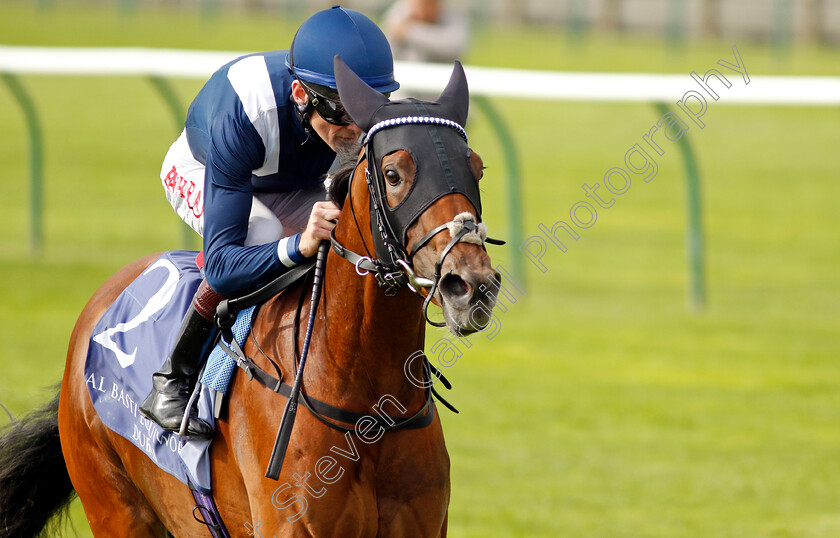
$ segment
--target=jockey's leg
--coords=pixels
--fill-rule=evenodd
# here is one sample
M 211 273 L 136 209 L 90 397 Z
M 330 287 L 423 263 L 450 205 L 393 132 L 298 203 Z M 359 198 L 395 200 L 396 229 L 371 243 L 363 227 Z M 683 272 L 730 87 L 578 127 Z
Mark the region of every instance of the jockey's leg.
M 180 427 L 204 355 L 203 351 L 215 328 L 214 318 L 217 306 L 223 297 L 212 289 L 204 279 L 200 285 L 180 328 L 175 346 L 159 371 L 153 374 L 153 389 L 140 408 L 143 414 L 167 430 L 177 431 Z M 198 417 L 197 412 L 194 407 L 190 412 L 187 431 L 190 436 L 199 437 L 210 437 L 213 433 L 212 426 Z
M 200 285 L 180 328 L 174 348 L 159 371 L 153 374 L 153 389 L 140 407 L 143 414 L 167 430 L 178 432 L 204 356 L 205 347 L 214 331 L 216 309 L 223 297 L 212 289 L 204 279 Z M 283 238 L 283 226 L 270 209 L 254 196 L 245 245 L 263 244 Z M 194 407 L 190 412 L 187 431 L 193 437 L 210 437 L 213 433 L 212 426 L 198 417 Z M 196 229 L 202 228 L 203 220 L 198 218 Z

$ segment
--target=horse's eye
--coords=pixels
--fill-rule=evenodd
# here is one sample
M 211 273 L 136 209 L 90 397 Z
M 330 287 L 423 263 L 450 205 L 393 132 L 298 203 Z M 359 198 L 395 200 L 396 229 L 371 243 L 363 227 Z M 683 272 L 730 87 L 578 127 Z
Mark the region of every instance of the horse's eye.
M 396 170 L 390 169 L 385 171 L 385 178 L 391 186 L 397 185 L 401 179 L 399 174 Z

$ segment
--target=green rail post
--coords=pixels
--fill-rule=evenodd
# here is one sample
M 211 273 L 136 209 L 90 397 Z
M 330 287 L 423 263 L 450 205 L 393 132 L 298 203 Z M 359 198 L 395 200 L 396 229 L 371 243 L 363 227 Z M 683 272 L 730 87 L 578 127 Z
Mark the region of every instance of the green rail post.
M 701 310 L 705 307 L 706 299 L 704 248 L 701 213 L 700 179 L 696 161 L 694 154 L 686 136 L 684 135 L 679 138 L 678 144 L 683 157 L 686 180 L 687 222 L 687 254 L 690 280 L 688 301 L 690 310 L 696 312 Z M 669 112 L 669 108 L 663 103 L 655 103 L 654 106 L 659 114 L 663 115 Z
M 792 2 L 789 0 L 774 0 L 773 5 L 773 10 L 771 34 L 771 42 L 776 52 L 784 52 L 789 48 L 792 30 L 791 29 L 793 19 L 792 8 Z
M 566 26 L 570 42 L 575 45 L 579 44 L 583 41 L 587 28 L 586 7 L 586 0 L 567 0 L 566 5 Z
M 175 129 L 178 134 L 184 129 L 185 121 L 185 114 L 180 100 L 173 86 L 165 78 L 158 76 L 150 75 L 148 79 L 161 96 L 169 109 L 175 125 Z M 182 233 L 182 244 L 185 249 L 193 248 L 195 244 L 195 238 L 193 229 L 186 225 L 181 226 Z
M 522 203 L 519 161 L 515 145 L 505 121 L 488 99 L 482 96 L 472 96 L 473 101 L 486 116 L 495 130 L 501 144 L 505 158 L 507 181 L 509 224 L 509 235 L 508 240 L 512 254 L 513 272 L 526 289 L 526 278 L 524 266 L 524 260 L 519 250 L 519 246 L 523 243 Z
M 137 0 L 119 0 L 118 5 L 118 10 L 120 15 L 125 17 L 129 17 L 134 16 L 137 12 L 138 8 L 138 4 Z
M 179 133 L 183 130 L 185 122 L 185 115 L 179 98 L 172 85 L 165 79 L 161 77 L 152 75 L 147 78 L 163 98 L 170 111 L 175 124 L 176 132 Z
M 666 44 L 671 47 L 678 47 L 683 45 L 685 41 L 686 21 L 686 0 L 669 0 L 666 9 L 666 26 L 665 30 Z
M 1 73 L 0 77 L 8 87 L 12 94 L 23 110 L 29 134 L 30 194 L 30 250 L 33 255 L 38 255 L 42 252 L 44 239 L 43 234 L 43 140 L 42 131 L 34 103 L 30 96 L 17 77 L 10 73 Z
M 199 8 L 200 6 L 201 19 L 204 21 L 215 21 L 219 19 L 221 9 L 220 0 L 200 0 Z

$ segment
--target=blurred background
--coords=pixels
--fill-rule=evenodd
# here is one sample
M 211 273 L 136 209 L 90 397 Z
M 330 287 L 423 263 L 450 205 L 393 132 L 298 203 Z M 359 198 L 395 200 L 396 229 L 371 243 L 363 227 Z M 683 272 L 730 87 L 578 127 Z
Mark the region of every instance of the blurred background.
M 703 247 L 703 301 L 692 295 L 692 267 L 688 260 L 689 194 L 685 148 L 664 139 L 655 179 L 635 182 L 562 252 L 548 243 L 543 271 L 522 257 L 517 244 L 489 248 L 494 261 L 509 270 L 523 289 L 497 313 L 497 333 L 474 335 L 457 363 L 446 369 L 458 415 L 441 410 L 452 465 L 451 536 L 689 537 L 840 537 L 840 289 L 840 110 L 835 106 L 763 106 L 730 104 L 723 88 L 720 101 L 709 101 L 703 130 L 690 125 L 683 138 L 694 161 Z M 199 246 L 166 204 L 158 177 L 163 156 L 180 131 L 179 118 L 204 82 L 200 78 L 96 75 L 6 75 L 0 85 L 0 399 L 16 417 L 46 403 L 61 377 L 68 339 L 77 316 L 101 282 L 120 267 L 150 252 Z M 746 95 L 762 75 L 840 77 L 840 0 L 569 0 L 563 1 L 463 0 L 443 3 L 461 29 L 459 56 L 466 65 L 559 72 L 666 73 L 684 76 L 684 88 L 665 103 L 672 111 L 684 91 L 699 89 L 688 73 L 718 68 Z M 569 216 L 569 208 L 585 197 L 581 187 L 602 179 L 663 115 L 655 103 L 525 98 L 517 95 L 526 78 L 510 76 L 508 97 L 476 96 L 467 128 L 471 145 L 489 166 L 482 182 L 484 214 L 492 236 L 508 238 L 517 231 L 527 238 Z M 0 45 L 67 47 L 138 47 L 251 52 L 287 48 L 299 23 L 329 2 L 277 0 L 0 1 Z M 385 25 L 393 2 L 359 0 L 343 2 Z M 78 500 L 61 536 L 91 536 Z M 31 122 L 41 139 L 41 187 L 32 188 Z M 754 81 L 744 89 L 742 77 L 715 63 L 733 60 L 733 44 Z M 406 30 L 394 30 L 393 47 L 411 55 Z M 446 334 L 430 327 L 426 348 Z M 10 422 L 0 410 L 0 428 Z

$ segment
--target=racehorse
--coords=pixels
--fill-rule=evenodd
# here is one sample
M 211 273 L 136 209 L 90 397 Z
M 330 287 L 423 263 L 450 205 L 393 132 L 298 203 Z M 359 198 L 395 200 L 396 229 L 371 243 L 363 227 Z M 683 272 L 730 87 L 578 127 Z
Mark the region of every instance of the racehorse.
M 335 67 L 341 99 L 355 123 L 367 133 L 363 149 L 336 176 L 330 189 L 342 206 L 325 269 L 302 386 L 305 397 L 371 420 L 360 426 L 306 412 L 299 413 L 278 481 L 265 476 L 285 398 L 239 374 L 231 380 L 225 414 L 217 422 L 211 453 L 214 496 L 223 519 L 233 536 L 446 536 L 450 490 L 449 459 L 438 414 L 428 388 L 435 373 L 416 353 L 424 348 L 427 298 L 442 308 L 445 326 L 462 336 L 483 329 L 489 321 L 500 280 L 485 249 L 478 182 L 484 172 L 481 158 L 469 148 L 463 128 L 470 99 L 463 69 L 457 62 L 447 86 L 436 102 L 392 101 L 367 86 L 337 58 Z M 36 415 L 23 419 L 0 439 L 0 535 L 32 536 L 77 492 L 95 536 L 206 536 L 207 528 L 189 513 L 195 502 L 186 485 L 160 469 L 133 443 L 105 427 L 93 406 L 82 374 L 94 325 L 121 292 L 157 258 L 154 254 L 127 265 L 104 283 L 86 305 L 72 332 L 59 398 Z M 296 352 L 302 340 L 297 321 L 308 314 L 311 304 L 305 300 L 308 279 L 273 297 L 259 309 L 243 352 L 261 369 L 271 372 L 275 360 L 285 381 L 295 376 Z M 384 427 L 413 422 L 415 427 Z

